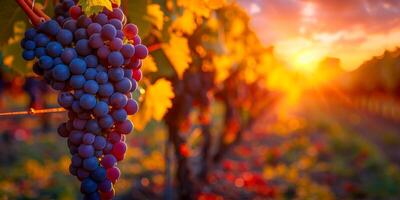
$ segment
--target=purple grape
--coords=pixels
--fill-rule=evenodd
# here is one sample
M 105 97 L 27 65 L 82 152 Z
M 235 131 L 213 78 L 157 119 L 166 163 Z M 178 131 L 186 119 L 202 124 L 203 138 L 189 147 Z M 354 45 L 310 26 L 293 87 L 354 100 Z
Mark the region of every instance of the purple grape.
M 111 40 L 116 37 L 116 32 L 117 32 L 116 28 L 112 25 L 111 24 L 107 24 L 103 26 L 101 31 L 101 35 L 103 39 L 107 40 Z
M 89 38 L 89 43 L 90 47 L 94 49 L 98 49 L 104 46 L 104 44 L 103 40 L 100 35 L 99 33 L 96 33 L 92 34 Z
M 56 37 L 58 42 L 59 42 L 63 45 L 66 46 L 71 44 L 73 40 L 73 36 L 72 32 L 67 29 L 61 29 L 63 30 L 59 31 Z
M 79 155 L 83 158 L 88 158 L 94 155 L 94 147 L 91 145 L 89 145 L 81 144 L 78 149 L 78 151 Z
M 92 68 L 88 68 L 84 74 L 85 79 L 88 80 L 95 80 L 96 76 L 97 76 L 97 72 L 96 69 Z
M 108 72 L 108 76 L 111 81 L 116 81 L 114 82 L 122 80 L 124 77 L 124 72 L 122 68 L 110 68 Z
M 47 70 L 51 69 L 52 68 L 54 63 L 53 62 L 53 58 L 52 58 L 48 56 L 43 56 L 41 57 L 40 57 L 39 61 L 39 65 L 42 69 Z
M 69 85 L 74 89 L 81 89 L 83 87 L 86 82 L 86 80 L 84 76 L 82 75 L 72 75 L 69 81 Z
M 108 154 L 106 155 L 102 158 L 101 163 L 102 166 L 107 169 L 112 167 L 116 165 L 117 159 L 113 156 L 114 155 Z
M 122 40 L 118 38 L 114 38 L 109 44 L 111 50 L 114 51 L 119 51 L 123 46 L 123 42 Z
M 93 109 L 96 105 L 96 99 L 93 95 L 87 94 L 83 94 L 85 95 L 82 95 L 79 101 L 79 105 L 84 109 L 88 110 Z
M 127 112 L 128 115 L 133 115 L 137 113 L 138 111 L 138 104 L 135 100 L 131 99 L 129 99 L 125 107 L 124 108 Z
M 110 103 L 112 107 L 113 105 L 113 108 L 117 108 L 117 109 L 125 107 L 127 104 L 128 100 L 126 96 L 127 95 L 125 95 L 121 93 L 117 92 L 113 94 L 110 98 Z
M 74 48 L 65 48 L 61 55 L 61 60 L 66 64 L 70 64 L 72 60 L 76 58 L 77 57 L 77 53 Z
M 96 136 L 93 134 L 91 133 L 87 133 L 83 135 L 83 137 L 82 142 L 85 144 L 89 144 L 87 145 L 93 144 L 94 141 Z
M 96 170 L 91 173 L 91 178 L 96 181 L 99 182 L 103 181 L 104 179 L 105 181 L 106 175 L 106 170 L 102 167 L 98 167 Z
M 100 33 L 102 28 L 102 26 L 98 23 L 92 23 L 88 26 L 87 31 L 88 35 L 90 36 L 94 34 L 95 33 Z
M 127 112 L 123 109 L 120 109 L 112 111 L 111 116 L 112 114 L 113 119 L 117 122 L 124 122 L 127 118 Z
M 72 74 L 80 75 L 84 73 L 86 71 L 87 67 L 86 62 L 83 60 L 79 58 L 76 58 L 72 60 L 70 64 L 69 63 L 70 69 Z
M 78 54 L 82 56 L 86 56 L 92 53 L 90 52 L 92 51 L 90 47 L 89 46 L 89 41 L 86 39 L 82 39 L 80 40 L 76 43 L 76 47 L 75 47 Z
M 94 141 L 93 146 L 94 146 L 96 150 L 100 150 L 104 149 L 107 143 L 106 139 L 102 136 L 96 136 L 95 140 Z
M 83 168 L 89 171 L 93 171 L 97 169 L 99 167 L 99 163 L 96 157 L 90 157 L 83 160 Z
M 109 111 L 108 104 L 105 103 L 101 101 L 97 103 L 95 108 L 93 110 L 94 115 L 97 117 L 102 117 L 106 115 Z
M 70 78 L 70 73 L 68 68 L 67 66 L 62 64 L 57 64 L 52 70 L 52 75 L 55 80 L 60 81 L 65 81 Z
M 81 192 L 85 194 L 89 194 L 95 192 L 97 189 L 97 183 L 90 178 L 87 178 L 83 180 L 81 186 Z

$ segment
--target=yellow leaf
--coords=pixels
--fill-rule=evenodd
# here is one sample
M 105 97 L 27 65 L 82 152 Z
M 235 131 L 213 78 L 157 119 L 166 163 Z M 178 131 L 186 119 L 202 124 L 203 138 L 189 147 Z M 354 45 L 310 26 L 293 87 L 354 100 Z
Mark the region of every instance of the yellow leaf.
M 220 8 L 226 4 L 226 0 L 178 0 L 177 3 L 177 5 L 185 8 L 191 11 L 197 15 L 198 16 L 205 17 L 209 17 L 211 13 L 211 11 L 216 9 Z
M 197 25 L 195 22 L 195 17 L 193 13 L 187 10 L 185 10 L 182 16 L 178 17 L 173 23 L 171 26 L 171 29 L 175 31 L 179 31 L 190 35 L 193 33 L 197 26 Z
M 143 60 L 143 64 L 141 68 L 143 74 L 155 72 L 159 71 L 158 70 L 158 68 L 155 61 L 154 62 L 154 57 L 150 55 Z
M 112 2 L 109 0 L 80 0 L 79 3 L 81 6 L 84 13 L 89 16 L 101 12 L 105 8 L 109 10 L 112 10 Z
M 192 61 L 188 44 L 188 40 L 184 37 L 179 36 L 175 34 L 172 34 L 169 43 L 164 45 L 163 46 L 164 51 L 167 56 L 172 64 L 180 80 L 183 76 L 184 71 L 188 68 L 189 68 L 189 65 Z
M 167 111 L 172 105 L 172 100 L 174 96 L 173 88 L 170 82 L 164 79 L 158 79 L 153 85 L 149 85 L 144 95 L 143 102 L 138 113 L 131 118 L 135 124 L 135 128 L 140 131 L 144 129 L 148 122 L 153 119 L 160 121 L 163 117 Z
M 216 74 L 216 82 L 217 84 L 222 82 L 229 76 L 230 72 L 230 70 L 233 64 L 232 61 L 229 56 L 217 56 L 213 57 L 213 64 L 215 68 Z
M 161 9 L 159 4 L 149 4 L 147 7 L 147 18 L 158 30 L 162 30 L 164 22 L 164 14 L 162 10 Z

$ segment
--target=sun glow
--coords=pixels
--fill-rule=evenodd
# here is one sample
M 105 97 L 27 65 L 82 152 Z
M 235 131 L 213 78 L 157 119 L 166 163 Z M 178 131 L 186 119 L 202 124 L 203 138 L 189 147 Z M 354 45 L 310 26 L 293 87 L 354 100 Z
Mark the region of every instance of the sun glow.
M 316 49 L 308 49 L 310 50 L 306 50 L 300 51 L 293 55 L 293 58 L 290 64 L 292 67 L 294 69 L 301 72 L 308 73 L 313 72 L 318 66 L 324 55 L 322 52 Z

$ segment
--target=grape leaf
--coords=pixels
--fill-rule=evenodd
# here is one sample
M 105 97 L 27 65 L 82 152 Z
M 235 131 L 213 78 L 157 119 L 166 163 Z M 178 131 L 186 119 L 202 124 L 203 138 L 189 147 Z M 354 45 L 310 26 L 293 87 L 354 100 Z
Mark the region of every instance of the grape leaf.
M 188 35 L 192 35 L 197 26 L 197 25 L 195 22 L 195 15 L 191 12 L 187 10 L 185 10 L 182 15 L 183 16 L 180 16 L 172 23 L 171 28 L 173 31 L 177 31 L 188 34 Z
M 27 17 L 17 3 L 13 0 L 2 0 L 1 2 L 0 15 L 0 22 L 1 26 L 0 37 L 0 45 L 3 45 L 7 43 L 10 37 L 12 37 L 14 33 L 13 29 L 15 22 L 20 21 L 24 21 L 28 23 Z
M 166 55 L 173 66 L 179 78 L 181 79 L 186 69 L 189 68 L 189 64 L 193 61 L 192 60 L 190 53 L 190 49 L 188 45 L 188 41 L 187 38 L 179 36 L 175 34 L 171 34 L 171 37 L 169 43 L 163 45 L 163 49 Z
M 112 10 L 112 2 L 109 0 L 81 0 L 77 3 L 81 6 L 84 13 L 89 16 L 95 14 L 102 12 L 104 8 L 109 9 L 107 10 Z
M 147 7 L 147 20 L 149 20 L 158 30 L 162 30 L 164 22 L 164 14 L 159 4 L 149 4 Z
M 209 17 L 211 13 L 211 11 L 216 9 L 220 8 L 226 4 L 228 2 L 225 0 L 177 0 L 177 5 L 189 10 L 194 13 L 198 16 L 205 17 Z
M 143 64 L 141 69 L 144 75 L 145 74 L 155 72 L 159 71 L 158 70 L 158 68 L 153 56 L 149 55 L 146 59 L 143 60 Z
M 140 131 L 144 129 L 148 122 L 153 119 L 160 121 L 163 117 L 167 111 L 172 105 L 172 100 L 175 96 L 173 90 L 171 82 L 167 81 L 168 80 L 162 78 L 158 80 L 153 84 L 148 86 L 147 90 L 145 91 L 142 103 L 140 107 L 140 111 L 135 115 L 131 117 L 131 118 L 135 124 L 135 128 Z
M 125 13 L 129 21 L 135 24 L 139 27 L 139 35 L 142 37 L 148 35 L 151 29 L 151 24 L 149 20 L 146 20 L 147 12 L 147 7 L 148 1 L 146 0 L 136 0 L 134 1 L 129 1 L 127 7 L 127 12 Z

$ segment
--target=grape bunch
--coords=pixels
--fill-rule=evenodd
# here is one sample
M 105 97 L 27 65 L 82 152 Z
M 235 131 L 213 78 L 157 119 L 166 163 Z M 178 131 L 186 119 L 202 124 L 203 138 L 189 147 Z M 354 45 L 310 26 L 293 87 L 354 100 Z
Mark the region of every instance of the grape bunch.
M 43 78 L 51 87 L 59 92 L 58 103 L 68 111 L 68 121 L 59 125 L 58 134 L 66 138 L 70 152 L 72 156 L 69 171 L 81 181 L 81 191 L 86 199 L 112 199 L 115 194 L 113 187 L 120 175 L 120 171 L 117 166 L 117 162 L 123 160 L 127 147 L 125 141 L 126 135 L 133 131 L 133 124 L 127 117 L 134 114 L 138 111 L 138 104 L 132 97 L 132 92 L 136 90 L 138 81 L 142 78 L 141 68 L 142 60 L 149 54 L 146 46 L 142 45 L 137 26 L 133 24 L 126 24 L 126 19 L 122 10 L 114 4 L 112 11 L 106 9 L 102 12 L 92 16 L 85 16 L 81 8 L 72 0 L 63 0 L 55 6 L 55 18 L 42 23 L 37 27 L 28 29 L 21 43 L 24 50 L 22 55 L 25 60 L 36 60 L 32 70 Z

